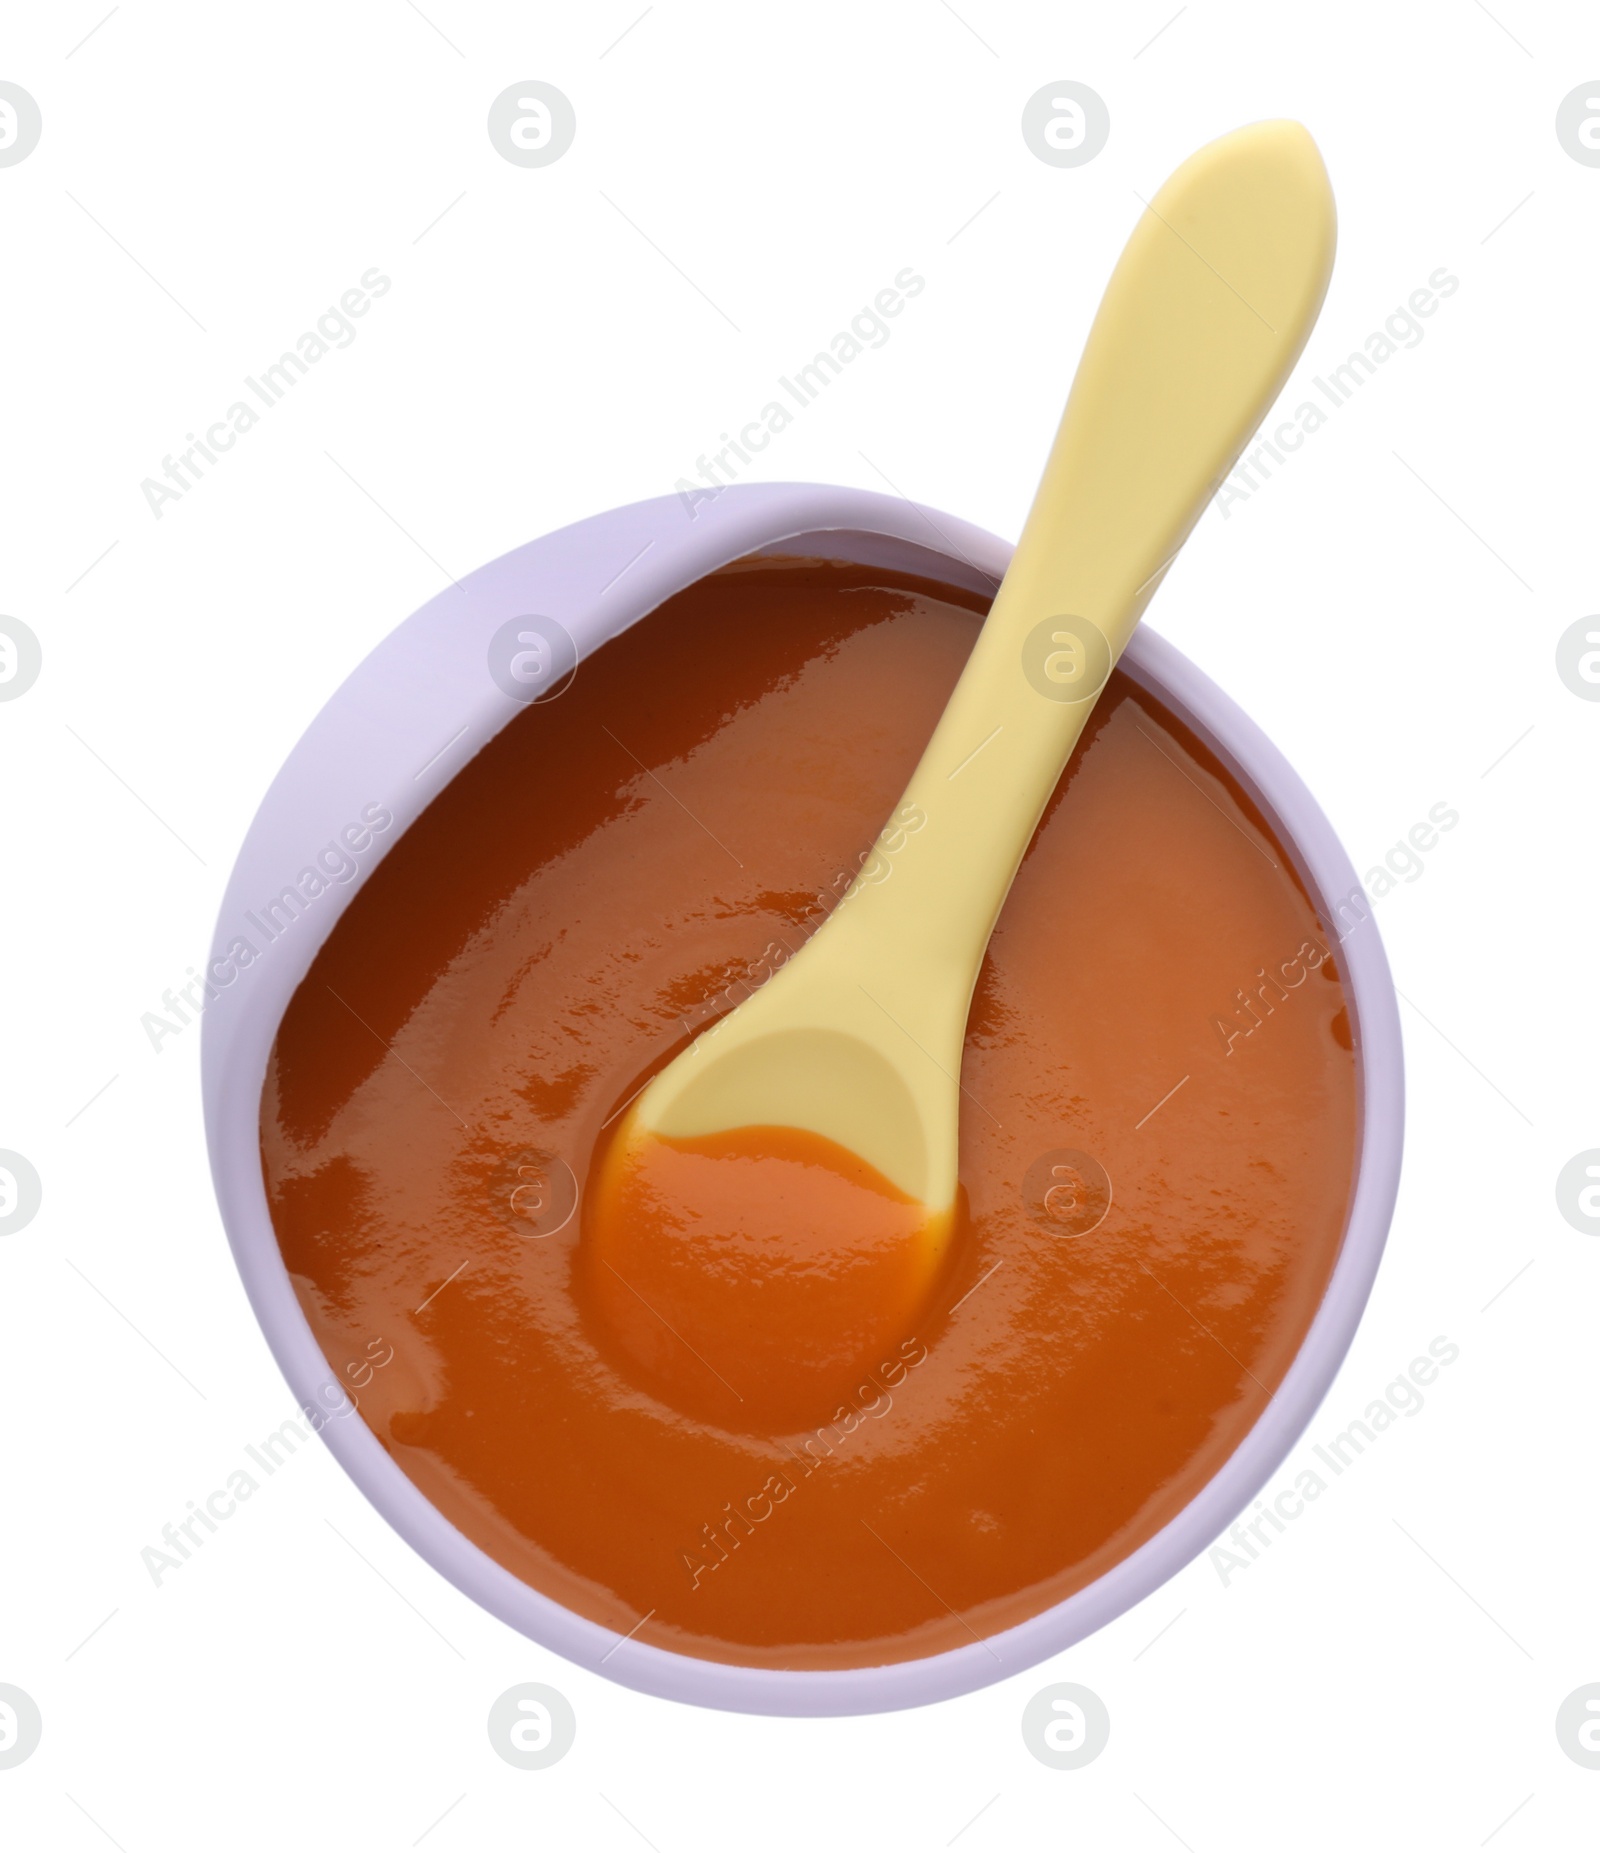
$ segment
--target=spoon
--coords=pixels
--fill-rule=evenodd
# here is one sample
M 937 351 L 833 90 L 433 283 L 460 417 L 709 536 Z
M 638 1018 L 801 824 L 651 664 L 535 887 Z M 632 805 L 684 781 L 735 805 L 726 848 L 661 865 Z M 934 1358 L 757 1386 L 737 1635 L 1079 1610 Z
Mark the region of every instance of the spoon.
M 1336 238 L 1332 194 L 1315 142 L 1300 124 L 1281 120 L 1248 126 L 1207 145 L 1180 166 L 1144 210 L 1107 285 L 1021 539 L 961 676 L 902 799 L 852 887 L 816 934 L 754 994 L 654 1076 L 621 1125 L 601 1173 L 607 1190 L 650 1143 L 724 1140 L 717 1150 L 819 1158 L 869 1184 L 895 1209 L 894 1240 L 902 1252 L 891 1297 L 908 1309 L 932 1277 L 954 1224 L 964 1036 L 973 989 L 992 930 L 1031 837 L 1113 666 L 1182 543 L 1276 397 L 1303 347 L 1327 289 Z M 590 1222 L 600 1262 L 628 1288 L 614 1216 Z

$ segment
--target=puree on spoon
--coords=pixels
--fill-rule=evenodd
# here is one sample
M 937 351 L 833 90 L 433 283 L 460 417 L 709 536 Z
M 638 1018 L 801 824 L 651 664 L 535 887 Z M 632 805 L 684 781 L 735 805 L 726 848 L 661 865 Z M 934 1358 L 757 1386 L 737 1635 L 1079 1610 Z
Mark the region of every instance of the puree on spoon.
M 1197 1494 L 1257 1421 L 1304 1338 L 1339 1251 L 1356 1155 L 1357 1076 L 1343 989 L 1312 907 L 1262 818 L 1200 742 L 1125 676 L 1113 678 L 1049 806 L 991 939 L 967 1029 L 960 1164 L 965 1205 L 933 1291 L 902 1332 L 895 1279 L 862 1243 L 855 1301 L 815 1284 L 812 1371 L 776 1369 L 760 1321 L 704 1305 L 692 1349 L 665 1304 L 624 1312 L 586 1262 L 585 1231 L 613 1134 L 638 1086 L 798 945 L 841 895 L 901 790 L 973 642 L 982 599 L 872 567 L 755 558 L 701 580 L 582 663 L 569 693 L 515 717 L 410 828 L 354 896 L 282 1019 L 262 1103 L 262 1165 L 280 1246 L 317 1339 L 380 1442 L 448 1520 L 516 1575 L 572 1610 L 654 1645 L 748 1666 L 857 1667 L 958 1648 L 1052 1606 L 1138 1548 Z M 1105 1170 L 1111 1206 L 1086 1234 L 1052 1218 L 1036 1178 L 1040 1160 L 1072 1149 Z M 539 1210 L 562 1164 L 583 1187 L 582 1211 L 558 1225 Z M 784 1233 L 796 1304 L 805 1285 L 803 1216 Z M 637 1257 L 663 1300 L 675 1290 L 671 1250 Z M 740 1160 L 693 1150 L 663 1154 L 661 1201 L 673 1200 L 672 1165 Z M 871 1362 L 845 1373 L 835 1340 Z
M 631 1138 L 625 1119 L 597 1168 L 585 1225 L 590 1294 L 618 1345 L 674 1405 L 725 1419 L 730 1393 L 737 1400 L 736 1421 L 785 1430 L 825 1421 L 879 1360 L 893 1353 L 927 1303 L 926 1210 L 855 1154 L 814 1133 L 786 1127 L 748 1127 L 691 1139 Z

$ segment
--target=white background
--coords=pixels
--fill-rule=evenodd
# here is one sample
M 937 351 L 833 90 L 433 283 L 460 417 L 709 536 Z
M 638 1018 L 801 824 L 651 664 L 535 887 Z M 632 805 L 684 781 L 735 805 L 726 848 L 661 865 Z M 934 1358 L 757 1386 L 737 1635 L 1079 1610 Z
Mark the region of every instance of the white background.
M 39 633 L 44 674 L 0 715 L 7 877 L 1 1139 L 43 1175 L 44 1210 L 0 1245 L 4 1564 L 0 1673 L 42 1709 L 42 1748 L 0 1778 L 0 1837 L 19 1848 L 304 1847 L 962 1847 L 1570 1847 L 1594 1834 L 1600 1778 L 1561 1753 L 1556 1706 L 1600 1671 L 1594 1589 L 1594 1285 L 1600 1248 L 1556 1213 L 1557 1170 L 1600 1138 L 1593 1060 L 1597 706 L 1557 679 L 1556 638 L 1600 603 L 1593 562 L 1600 175 L 1558 145 L 1556 105 L 1600 69 L 1593 10 L 1529 0 L 1171 6 L 912 0 L 511 7 L 470 0 L 152 6 L 92 4 L 10 9 L 0 71 L 39 100 L 45 133 L 28 160 L 0 171 L 1 607 Z M 1234 125 L 1274 114 L 1305 120 L 1325 151 L 1342 218 L 1334 283 L 1287 407 L 1443 265 L 1461 288 L 1257 495 L 1204 519 L 1149 615 L 1285 747 L 1365 870 L 1440 801 L 1461 821 L 1377 910 L 1405 1013 L 1410 1097 L 1405 1178 L 1388 1254 L 1353 1352 L 1283 1482 L 1441 1333 L 1462 1351 L 1427 1397 L 1228 1587 L 1205 1559 L 1071 1654 L 959 1701 L 889 1717 L 815 1722 L 728 1717 L 646 1699 L 572 1668 L 472 1607 L 386 1529 L 319 1446 L 305 1450 L 158 1589 L 139 1556 L 293 1407 L 242 1295 L 211 1198 L 198 1110 L 196 1031 L 152 1051 L 139 1021 L 202 955 L 235 845 L 286 749 L 348 669 L 445 580 L 570 519 L 668 489 L 908 263 L 928 286 L 748 475 L 897 489 L 1014 536 L 1104 279 L 1145 198 L 1188 151 Z M 393 290 L 206 479 L 155 519 L 139 485 L 374 264 Z M 576 1749 L 543 1773 L 508 1768 L 484 1731 L 494 1697 L 527 1679 L 558 1685 L 578 1713 Z M 1043 1768 L 1018 1731 L 1025 1701 L 1063 1678 L 1092 1686 L 1113 1719 L 1108 1751 L 1076 1773 Z M 536 171 L 500 159 L 484 130 L 490 100 L 528 77 L 559 85 L 578 112 L 572 151 Z M 1093 85 L 1111 110 L 1109 145 L 1083 168 L 1046 167 L 1022 142 L 1024 101 L 1063 77 Z

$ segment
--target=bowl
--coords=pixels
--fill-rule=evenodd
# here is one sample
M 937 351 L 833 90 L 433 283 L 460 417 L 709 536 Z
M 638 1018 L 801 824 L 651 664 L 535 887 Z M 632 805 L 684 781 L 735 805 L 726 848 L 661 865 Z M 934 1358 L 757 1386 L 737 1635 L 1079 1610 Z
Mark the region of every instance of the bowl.
M 1349 1346 L 1375 1276 L 1396 1197 L 1402 1140 L 1403 1082 L 1397 999 L 1361 883 L 1324 815 L 1285 759 L 1237 706 L 1166 641 L 1141 625 L 1121 662 L 1125 672 L 1187 724 L 1239 781 L 1280 839 L 1328 932 L 1339 940 L 1357 1063 L 1359 1150 L 1344 1237 L 1320 1307 L 1276 1395 L 1223 1467 L 1167 1526 L 1097 1580 L 1051 1608 L 985 1641 L 912 1661 L 856 1669 L 792 1671 L 709 1662 L 628 1639 L 564 1608 L 501 1567 L 448 1522 L 416 1488 L 362 1421 L 304 1317 L 281 1256 L 262 1179 L 258 1118 L 270 1050 L 286 1006 L 361 881 L 465 763 L 523 708 L 490 671 L 494 640 L 513 619 L 553 618 L 582 658 L 711 570 L 762 551 L 891 567 L 972 591 L 993 592 L 1011 556 L 1007 543 L 963 521 L 892 496 L 819 485 L 737 485 L 709 494 L 661 497 L 593 516 L 510 552 L 441 593 L 385 638 L 332 696 L 288 756 L 248 829 L 225 893 L 210 961 L 202 1040 L 202 1090 L 209 1152 L 221 1214 L 251 1305 L 304 1416 L 376 1509 L 442 1576 L 509 1626 L 577 1664 L 645 1693 L 722 1709 L 784 1715 L 860 1714 L 934 1702 L 1010 1676 L 1065 1650 L 1151 1594 L 1228 1528 L 1277 1470 L 1324 1398 Z M 302 869 L 321 867 L 326 881 L 314 898 L 282 898 Z

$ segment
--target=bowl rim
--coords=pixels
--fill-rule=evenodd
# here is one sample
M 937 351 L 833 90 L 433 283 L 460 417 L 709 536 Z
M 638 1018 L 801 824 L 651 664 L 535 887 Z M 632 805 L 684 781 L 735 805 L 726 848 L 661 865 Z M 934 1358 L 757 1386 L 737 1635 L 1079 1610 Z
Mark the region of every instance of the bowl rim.
M 284 1009 L 360 883 L 355 875 L 282 917 L 255 911 L 366 807 L 388 812 L 392 823 L 372 826 L 356 872 L 362 880 L 459 769 L 523 708 L 488 676 L 485 655 L 499 625 L 535 611 L 564 623 L 584 657 L 700 576 L 761 551 L 858 560 L 992 593 L 1011 557 L 1008 543 L 958 518 L 877 492 L 814 484 L 760 484 L 679 493 L 617 508 L 544 535 L 453 583 L 377 644 L 324 705 L 286 758 L 246 832 L 218 914 L 202 1028 L 202 1096 L 213 1180 L 223 1222 L 251 1306 L 305 1419 L 392 1528 L 461 1592 L 519 1632 L 581 1667 L 648 1694 L 725 1710 L 776 1715 L 856 1715 L 933 1703 L 1020 1673 L 1078 1643 L 1160 1587 L 1222 1534 L 1280 1467 L 1323 1401 L 1350 1345 L 1376 1275 L 1397 1196 L 1403 1131 L 1403 1064 L 1397 998 L 1366 892 L 1325 815 L 1283 755 L 1228 697 L 1173 646 L 1141 624 L 1121 663 L 1132 679 L 1169 705 L 1233 774 L 1266 816 L 1340 949 L 1358 1064 L 1358 1151 L 1343 1240 L 1325 1292 L 1299 1351 L 1266 1408 L 1219 1470 L 1162 1529 L 1091 1584 L 1017 1625 L 973 1644 L 916 1659 L 850 1669 L 782 1670 L 708 1660 L 648 1645 L 581 1617 L 520 1580 L 460 1533 L 420 1492 L 364 1423 L 312 1334 L 277 1246 L 259 1161 L 259 1109 L 270 1047 Z M 243 936 L 254 957 L 228 956 Z

